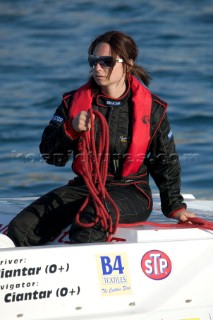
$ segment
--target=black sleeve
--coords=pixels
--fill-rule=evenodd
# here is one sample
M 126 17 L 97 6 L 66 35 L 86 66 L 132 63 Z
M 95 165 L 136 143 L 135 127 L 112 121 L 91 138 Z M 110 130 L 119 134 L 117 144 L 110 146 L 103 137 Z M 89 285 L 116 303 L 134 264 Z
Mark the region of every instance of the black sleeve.
M 57 109 L 53 116 L 48 125 L 44 130 L 41 140 L 40 146 L 39 146 L 42 156 L 48 164 L 59 166 L 65 166 L 65 165 L 69 159 L 73 149 L 75 141 L 67 134 L 65 126 L 66 121 L 68 121 L 68 109 L 63 100 L 61 104 Z
M 160 192 L 161 204 L 162 211 L 167 218 L 171 213 L 177 210 L 182 208 L 186 208 L 186 204 L 183 202 L 183 198 L 180 192 L 181 181 L 180 176 L 180 163 L 178 154 L 177 154 L 172 131 L 171 130 L 169 121 L 167 115 L 165 115 L 154 137 L 150 146 L 149 165 L 149 169 L 150 173 L 154 180 Z

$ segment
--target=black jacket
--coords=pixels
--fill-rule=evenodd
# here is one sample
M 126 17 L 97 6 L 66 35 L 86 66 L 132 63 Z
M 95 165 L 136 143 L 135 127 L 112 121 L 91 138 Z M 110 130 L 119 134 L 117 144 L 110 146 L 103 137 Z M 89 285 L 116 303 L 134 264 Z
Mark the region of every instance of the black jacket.
M 167 216 L 181 208 L 187 208 L 180 193 L 180 167 L 179 158 L 176 151 L 173 135 L 170 126 L 167 115 L 164 115 L 165 111 L 165 102 L 152 93 L 152 107 L 150 133 L 152 141 L 147 152 L 146 158 L 134 179 L 128 179 L 128 183 L 137 181 L 139 187 L 143 189 L 151 196 L 151 192 L 149 186 L 149 173 L 152 176 L 160 192 L 162 212 Z M 128 149 L 131 138 L 131 91 L 129 90 L 119 106 L 114 106 L 112 101 L 112 106 L 105 105 L 105 100 L 104 96 L 99 95 L 98 99 L 94 98 L 93 103 L 93 108 L 104 114 L 108 122 L 110 137 L 110 145 L 109 172 L 114 178 L 107 183 L 122 183 L 125 185 L 126 181 L 121 180 L 120 171 L 123 162 L 123 158 Z M 43 133 L 40 148 L 41 154 L 48 164 L 52 164 L 58 166 L 64 166 L 69 159 L 72 153 L 75 155 L 79 134 L 73 131 L 73 140 L 67 135 L 64 125 L 65 121 L 70 121 L 68 116 L 74 91 L 64 95 L 67 97 L 59 106 L 49 124 L 45 129 Z M 98 127 L 96 133 L 97 137 L 99 133 Z

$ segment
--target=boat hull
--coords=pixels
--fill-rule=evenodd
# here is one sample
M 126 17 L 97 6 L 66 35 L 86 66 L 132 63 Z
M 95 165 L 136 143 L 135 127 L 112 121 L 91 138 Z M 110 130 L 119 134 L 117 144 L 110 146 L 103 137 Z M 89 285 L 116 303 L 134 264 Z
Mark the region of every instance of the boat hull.
M 212 293 L 213 281 L 213 231 L 194 229 L 166 229 L 150 227 L 137 228 L 119 228 L 113 242 L 105 243 L 70 245 L 66 229 L 49 245 L 37 247 L 19 248 L 14 247 L 5 241 L 4 248 L 0 248 L 0 309 L 4 319 L 11 320 L 17 319 L 36 320 L 94 319 L 119 320 L 129 319 L 134 320 L 213 320 L 213 297 Z M 6 239 L 6 225 L 0 223 L 3 233 L 0 237 Z M 7 220 L 12 212 L 7 212 Z

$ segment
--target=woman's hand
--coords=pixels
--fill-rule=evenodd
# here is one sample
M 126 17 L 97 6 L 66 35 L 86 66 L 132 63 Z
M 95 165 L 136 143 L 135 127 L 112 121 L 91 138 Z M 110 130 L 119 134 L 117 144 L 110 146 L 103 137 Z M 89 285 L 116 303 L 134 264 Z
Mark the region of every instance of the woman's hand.
M 91 128 L 91 120 L 89 114 L 89 112 L 85 111 L 81 111 L 77 116 L 72 119 L 71 124 L 73 129 L 77 132 L 82 132 L 89 131 Z
M 177 211 L 173 214 L 172 213 L 171 218 L 176 219 L 183 222 L 188 220 L 190 218 L 194 218 L 196 215 L 194 213 L 187 210 L 183 208 L 184 209 L 181 209 Z

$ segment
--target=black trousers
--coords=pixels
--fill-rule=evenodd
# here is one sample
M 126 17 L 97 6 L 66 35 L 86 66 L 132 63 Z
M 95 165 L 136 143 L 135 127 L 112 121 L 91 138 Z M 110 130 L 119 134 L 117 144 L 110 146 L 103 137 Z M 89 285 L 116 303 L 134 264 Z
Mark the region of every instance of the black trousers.
M 78 211 L 88 194 L 87 186 L 83 185 L 67 185 L 58 188 L 40 197 L 23 210 L 10 222 L 7 235 L 12 239 L 16 246 L 34 246 L 44 244 L 59 233 L 64 228 L 71 224 L 70 235 L 71 243 L 84 243 L 105 241 L 107 235 L 105 230 L 98 224 L 91 228 L 83 228 L 76 224 L 75 217 Z M 119 186 L 107 185 L 106 188 L 110 195 L 117 205 L 120 211 L 120 223 L 130 223 L 143 221 L 147 220 L 151 213 L 152 209 L 152 205 L 151 192 L 148 185 L 140 191 L 137 186 L 131 185 Z M 95 211 L 92 203 L 90 203 L 84 210 L 81 215 L 81 221 L 85 223 L 93 221 L 95 216 Z M 109 204 L 109 212 L 111 209 Z

